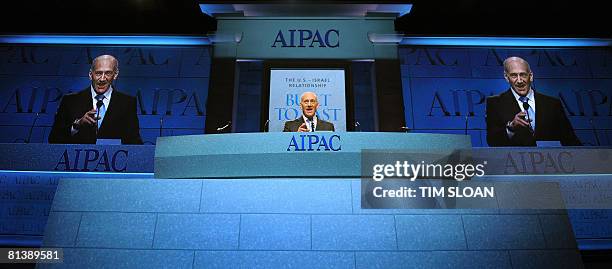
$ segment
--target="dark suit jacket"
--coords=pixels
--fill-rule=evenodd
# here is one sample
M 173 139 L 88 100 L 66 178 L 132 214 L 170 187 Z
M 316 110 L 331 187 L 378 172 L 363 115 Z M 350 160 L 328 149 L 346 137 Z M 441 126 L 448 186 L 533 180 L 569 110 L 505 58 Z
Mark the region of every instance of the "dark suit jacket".
M 294 120 L 285 122 L 283 132 L 297 132 L 299 128 L 304 122 L 302 115 Z M 335 131 L 335 129 L 333 123 L 328 122 L 320 119 L 321 118 L 317 118 L 317 124 L 315 132 L 316 131 Z
M 581 143 L 575 134 L 573 129 L 566 115 L 559 99 L 536 92 L 534 92 L 536 107 L 536 120 L 535 133 L 533 136 L 528 128 L 517 128 L 512 139 L 508 138 L 506 131 L 506 123 L 513 120 L 514 116 L 521 111 L 513 94 L 511 89 L 499 95 L 487 98 L 486 105 L 487 142 L 489 146 L 536 146 L 536 141 L 560 141 L 563 146 L 579 146 Z
M 90 86 L 84 90 L 76 93 L 64 95 L 57 110 L 53 126 L 48 139 L 49 143 L 74 144 L 96 144 L 96 135 L 95 126 L 82 126 L 74 136 L 70 133 L 72 124 L 75 120 L 80 118 L 88 111 L 92 109 L 92 100 Z M 136 110 L 136 98 L 123 93 L 114 88 L 103 122 L 99 129 L 98 138 L 111 139 L 121 139 L 122 144 L 143 144 L 139 131 L 139 123 Z

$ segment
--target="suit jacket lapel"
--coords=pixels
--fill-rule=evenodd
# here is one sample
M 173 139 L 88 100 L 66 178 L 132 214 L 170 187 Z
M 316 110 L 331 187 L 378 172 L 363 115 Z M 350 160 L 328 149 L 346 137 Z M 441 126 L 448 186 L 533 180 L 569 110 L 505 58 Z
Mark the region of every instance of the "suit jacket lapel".
M 89 111 L 93 108 L 93 100 L 91 97 L 91 92 L 90 88 L 85 89 L 87 90 L 82 91 L 82 92 L 79 97 L 80 100 L 79 105 L 79 109 L 85 111 L 81 114 L 85 114 L 83 113 Z
M 543 122 L 542 118 L 544 118 L 542 114 L 546 113 L 545 102 L 545 98 L 541 97 L 538 93 L 534 91 L 535 102 L 535 122 L 541 127 Z M 542 128 L 538 128 L 538 126 L 535 126 L 535 136 L 538 137 L 539 133 L 538 129 L 539 130 L 543 129 Z
M 70 105 L 74 106 L 71 110 L 71 121 L 81 118 L 85 113 L 93 109 L 93 100 L 91 96 L 91 88 L 89 87 L 77 93 L 75 103 Z M 95 144 L 95 126 L 94 125 L 90 126 L 84 126 L 74 138 L 73 142 L 79 141 L 84 142 L 89 142 L 93 141 Z
M 297 121 L 296 130 L 296 132 L 299 128 L 304 122 L 304 120 L 302 116 L 300 115 L 301 116 L 297 119 L 295 120 Z
M 78 102 L 76 105 L 76 112 L 75 110 L 76 115 L 72 115 L 75 119 L 77 118 L 81 118 L 85 113 L 93 109 L 93 100 L 91 97 L 91 92 L 90 88 L 86 88 L 88 89 L 81 91 L 78 96 Z
M 504 111 L 504 118 L 507 118 L 509 122 L 510 121 L 514 118 L 515 115 L 521 111 L 521 109 L 519 108 L 515 98 L 511 91 L 513 90 L 511 89 L 510 88 L 507 92 L 502 95 L 503 100 L 500 103 L 505 106 L 501 111 Z
M 105 129 L 105 126 L 109 125 L 113 118 L 115 113 L 113 113 L 116 109 L 113 108 L 117 107 L 118 110 L 121 106 L 119 103 L 121 102 L 119 94 L 116 94 L 116 89 L 113 89 L 113 93 L 108 106 L 106 110 L 104 118 L 100 127 L 100 132 Z

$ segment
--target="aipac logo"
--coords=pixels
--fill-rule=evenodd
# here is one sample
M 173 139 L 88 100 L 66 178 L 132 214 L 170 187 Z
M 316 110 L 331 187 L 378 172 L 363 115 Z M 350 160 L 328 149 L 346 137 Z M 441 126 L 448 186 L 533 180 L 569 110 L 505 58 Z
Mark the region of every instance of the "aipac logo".
M 300 136 L 293 135 L 288 147 L 287 151 L 341 151 L 340 139 L 340 135 L 334 134 L 328 137 L 324 135 L 316 134 L 308 134 L 306 135 L 298 135 Z
M 290 29 L 285 32 L 283 30 L 279 30 L 275 37 L 271 47 L 294 48 L 316 47 L 323 48 L 336 48 L 340 46 L 340 35 L 339 30 L 331 29 L 324 31 L 319 31 L 319 29 L 312 30 L 308 29 Z

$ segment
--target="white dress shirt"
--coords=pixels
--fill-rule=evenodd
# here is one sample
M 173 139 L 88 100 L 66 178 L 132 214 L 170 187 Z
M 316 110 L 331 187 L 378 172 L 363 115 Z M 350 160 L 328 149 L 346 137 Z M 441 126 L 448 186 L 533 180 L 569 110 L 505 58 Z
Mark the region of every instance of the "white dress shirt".
M 530 89 L 526 97 L 529 98 L 528 103 L 531 109 L 533 109 L 534 113 L 534 117 L 529 119 L 531 119 L 531 125 L 535 132 L 535 117 L 536 109 L 535 111 L 536 105 L 535 101 L 536 102 L 534 93 L 533 89 L 530 88 Z M 524 103 L 518 99 L 522 96 L 519 96 L 512 88 L 511 91 L 514 96 L 518 106 L 519 106 L 520 111 L 524 111 L 523 104 Z M 514 136 L 514 132 L 511 131 L 506 128 L 506 131 L 509 138 L 511 138 Z M 527 111 L 524 112 L 528 113 Z
M 311 127 L 311 122 L 306 116 L 302 115 L 303 117 L 303 119 L 306 124 L 309 131 L 309 132 L 313 132 L 313 131 Z M 313 124 L 314 122 L 315 130 L 317 129 L 317 117 L 318 116 L 314 115 L 312 120 Z
M 112 86 L 110 86 L 108 90 L 103 94 L 105 97 L 102 101 L 105 107 L 107 112 L 108 112 L 109 105 L 113 90 Z M 98 95 L 93 88 L 93 86 L 90 86 L 92 104 L 92 108 L 97 108 L 96 106 L 97 100 L 95 97 Z M 80 130 L 73 128 L 75 127 L 71 127 L 71 135 L 75 135 Z M 98 120 L 103 121 L 103 118 Z

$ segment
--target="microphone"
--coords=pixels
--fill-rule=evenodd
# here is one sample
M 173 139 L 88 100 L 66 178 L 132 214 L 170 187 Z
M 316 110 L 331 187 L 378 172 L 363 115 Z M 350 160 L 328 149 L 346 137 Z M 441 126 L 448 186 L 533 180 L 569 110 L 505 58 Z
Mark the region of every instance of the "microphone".
M 599 138 L 597 132 L 597 130 L 593 122 L 593 120 L 591 117 L 589 120 L 591 126 L 596 140 L 597 146 L 601 146 Z
M 466 113 L 465 119 L 465 123 L 464 134 L 467 135 L 468 133 L 468 120 L 469 118 L 467 114 Z
M 163 115 L 162 117 L 161 115 L 160 120 L 159 134 L 160 138 L 162 136 L 163 122 Z
M 29 133 L 27 139 L 23 142 L 28 143 L 30 143 L 30 140 L 32 135 L 33 129 L 37 121 L 39 116 L 39 112 L 36 112 L 35 117 L 29 131 Z
M 523 102 L 522 104 L 523 108 L 525 111 L 527 115 L 527 119 L 529 123 L 529 128 L 532 133 L 534 132 L 533 128 L 531 124 L 531 119 L 530 119 L 528 110 L 530 109 L 530 104 L 529 106 L 528 102 Z
M 269 130 L 269 126 L 268 128 L 269 124 L 269 118 L 264 124 L 263 132 L 264 130 L 264 132 L 268 132 Z
M 524 110 L 528 110 L 530 108 L 530 104 L 529 106 L 528 102 L 524 102 L 522 103 L 523 105 Z
M 219 132 L 220 132 L 231 126 L 231 121 L 228 121 L 226 125 L 222 127 L 217 128 L 216 130 Z
M 306 118 L 310 123 L 310 132 L 314 132 L 315 131 L 314 122 L 313 123 L 314 115 L 313 117 L 309 117 L 305 115 L 304 115 Z M 306 122 L 303 123 L 307 124 Z
M 405 131 L 406 133 L 410 132 L 410 128 L 406 126 L 402 126 L 401 128 L 400 126 L 400 129 Z
M 96 122 L 96 136 L 97 138 L 99 129 L 98 125 L 98 121 L 100 120 L 100 109 L 103 105 L 103 101 L 102 100 L 98 100 L 96 104 L 97 109 Z

